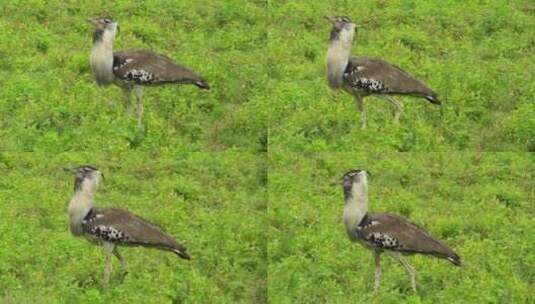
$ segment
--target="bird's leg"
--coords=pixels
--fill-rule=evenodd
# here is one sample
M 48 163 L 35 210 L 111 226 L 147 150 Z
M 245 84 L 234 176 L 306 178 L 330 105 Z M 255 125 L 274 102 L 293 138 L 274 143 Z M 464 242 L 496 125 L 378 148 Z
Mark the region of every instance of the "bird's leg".
M 125 273 L 128 273 L 128 269 L 126 260 L 124 258 L 119 252 L 118 248 L 116 246 L 114 249 L 114 254 L 116 258 L 120 261 L 121 265 L 122 268 Z
M 105 242 L 104 241 L 103 245 L 106 257 L 105 258 L 104 282 L 106 286 L 109 282 L 112 271 L 112 265 L 111 256 L 113 253 L 115 245 L 113 243 Z
M 131 97 L 132 88 L 130 87 L 122 87 L 123 93 L 124 91 L 125 98 L 124 105 L 125 103 L 126 112 L 129 116 L 133 114 L 133 110 L 132 106 Z
M 395 108 L 395 114 L 394 121 L 397 125 L 399 122 L 399 120 L 403 110 L 402 104 L 391 96 L 388 95 L 384 95 L 384 98 L 392 104 Z
M 137 101 L 137 111 L 138 127 L 141 127 L 142 125 L 142 119 L 144 110 L 143 101 L 143 87 L 141 86 L 135 86 L 134 89 Z
M 382 275 L 380 263 L 380 256 L 381 252 L 379 250 L 375 250 L 374 252 L 375 266 L 375 274 L 374 291 L 377 291 L 379 288 Z
M 356 105 L 359 112 L 360 110 L 361 114 L 361 127 L 362 129 L 366 129 L 367 121 L 367 115 L 366 110 L 364 107 L 363 98 L 361 95 L 357 95 L 355 98 Z
M 106 255 L 105 260 L 104 280 L 104 284 L 107 285 L 109 282 L 112 271 L 112 264 L 111 257 L 110 255 Z
M 392 254 L 404 267 L 407 273 L 409 274 L 413 291 L 416 292 L 416 277 L 415 279 L 416 272 L 415 270 L 407 261 L 402 255 L 401 253 L 397 252 L 393 252 Z

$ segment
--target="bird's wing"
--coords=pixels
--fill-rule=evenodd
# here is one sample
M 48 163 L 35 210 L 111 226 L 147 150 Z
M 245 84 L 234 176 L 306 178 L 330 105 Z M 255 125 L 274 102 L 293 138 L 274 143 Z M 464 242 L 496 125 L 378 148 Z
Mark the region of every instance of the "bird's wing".
M 145 85 L 156 85 L 168 83 L 189 83 L 194 84 L 201 88 L 208 89 L 209 87 L 200 76 L 191 70 L 173 62 L 169 57 L 159 54 L 147 51 L 133 51 L 122 51 L 114 53 L 113 71 L 115 76 L 124 81 L 132 82 L 136 84 Z
M 84 232 L 96 238 L 104 241 L 126 245 L 135 245 L 153 247 L 169 250 L 184 258 L 189 258 L 186 248 L 177 242 L 170 236 L 149 222 L 125 210 L 112 208 L 108 209 L 93 208 L 90 212 L 84 219 L 82 223 Z
M 357 90 L 364 91 L 371 93 L 382 94 L 407 94 L 425 97 L 429 96 L 434 97 L 437 95 L 423 83 L 400 68 L 380 59 L 375 59 L 364 57 L 351 57 L 345 72 L 344 77 L 348 85 Z
M 368 214 L 360 224 L 357 233 L 367 242 L 379 248 L 411 253 L 429 254 L 444 258 L 457 265 L 460 265 L 460 258 L 455 252 L 442 242 L 428 234 L 425 230 L 402 217 L 390 214 Z

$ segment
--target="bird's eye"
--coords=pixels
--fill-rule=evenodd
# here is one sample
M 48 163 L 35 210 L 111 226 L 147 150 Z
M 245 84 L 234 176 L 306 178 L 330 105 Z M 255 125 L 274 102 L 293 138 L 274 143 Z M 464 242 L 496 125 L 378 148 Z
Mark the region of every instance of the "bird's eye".
M 104 23 L 108 24 L 112 22 L 111 21 L 110 19 L 104 19 Z

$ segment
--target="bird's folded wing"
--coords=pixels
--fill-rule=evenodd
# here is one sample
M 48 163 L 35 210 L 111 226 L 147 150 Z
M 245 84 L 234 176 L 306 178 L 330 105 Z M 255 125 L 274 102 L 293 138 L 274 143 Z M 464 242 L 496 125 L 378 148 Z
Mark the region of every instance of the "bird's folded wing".
M 348 84 L 356 89 L 364 90 L 373 93 L 411 94 L 423 96 L 432 96 L 436 95 L 433 91 L 420 81 L 409 74 L 400 68 L 389 63 L 383 60 L 364 57 L 351 57 L 345 72 L 345 77 Z
M 368 242 L 376 246 L 381 248 L 411 253 L 418 253 L 435 255 L 446 258 L 450 257 L 454 258 L 458 258 L 454 251 L 442 242 L 431 236 L 423 229 L 400 216 L 389 214 L 369 214 L 361 224 L 357 233 Z
M 177 249 L 181 251 L 186 251 L 185 247 L 178 243 L 170 236 L 165 233 L 149 222 L 125 210 L 119 209 L 107 209 L 93 208 L 83 222 L 83 226 L 84 232 L 102 240 L 116 243 L 120 243 L 124 245 L 139 245 L 171 249 Z
M 159 54 L 147 51 L 134 51 L 122 51 L 114 53 L 113 71 L 116 77 L 124 81 L 127 81 L 142 85 L 155 85 L 167 83 L 195 83 L 202 80 L 201 77 L 194 72 L 173 62 L 169 57 Z

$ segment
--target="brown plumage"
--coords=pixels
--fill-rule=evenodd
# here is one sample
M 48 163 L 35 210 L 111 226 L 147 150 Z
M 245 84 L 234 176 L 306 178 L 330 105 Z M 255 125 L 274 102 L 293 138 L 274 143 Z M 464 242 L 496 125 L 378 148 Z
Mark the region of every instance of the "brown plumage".
M 159 54 L 144 50 L 130 50 L 114 52 L 113 73 L 120 81 L 129 82 L 140 85 L 159 85 L 171 83 L 194 84 L 202 89 L 209 89 L 209 85 L 197 74 L 191 70 L 177 64 L 171 59 L 165 55 Z
M 351 57 L 345 72 L 344 77 L 347 89 L 351 90 L 351 94 L 356 92 L 365 96 L 373 94 L 408 95 L 425 98 L 429 101 L 434 104 L 440 105 L 441 103 L 437 98 L 437 94 L 422 82 L 398 67 L 383 60 L 364 57 Z M 366 86 L 360 85 L 363 79 L 371 79 L 376 81 L 379 87 L 374 89 L 372 85 Z
M 424 229 L 410 222 L 406 219 L 397 215 L 383 213 L 379 214 L 372 214 L 368 213 L 359 224 L 356 232 L 367 245 L 380 250 L 391 250 L 400 252 L 404 254 L 411 254 L 416 253 L 435 256 L 441 258 L 446 259 L 457 266 L 461 265 L 460 257 L 450 248 L 444 243 L 428 234 Z M 392 242 L 387 242 L 381 241 L 381 238 L 375 236 L 387 236 L 392 239 Z
M 367 115 L 364 105 L 364 97 L 374 95 L 385 99 L 393 105 L 395 109 L 394 123 L 398 123 L 403 109 L 401 103 L 394 99 L 394 95 L 407 95 L 424 98 L 437 106 L 441 104 L 436 93 L 422 82 L 402 69 L 383 60 L 364 57 L 351 57 L 352 42 L 356 31 L 356 25 L 347 17 L 341 16 L 326 17 L 332 24 L 329 47 L 327 51 L 327 78 L 329 86 L 333 89 L 343 89 L 354 96 L 357 108 L 361 113 L 361 127 L 366 129 L 367 121 Z
M 126 261 L 119 252 L 119 246 L 139 246 L 159 249 L 172 252 L 184 259 L 191 259 L 185 247 L 179 243 L 171 236 L 165 233 L 149 222 L 125 210 L 113 208 L 94 208 L 94 199 L 98 186 L 102 178 L 102 173 L 94 166 L 85 165 L 75 168 L 65 168 L 75 174 L 74 193 L 68 206 L 70 232 L 75 236 L 83 236 L 93 243 L 103 247 L 106 257 L 104 276 L 104 282 L 108 284 L 112 271 L 112 265 L 111 256 L 114 255 L 119 259 L 124 270 L 127 269 Z
M 109 242 L 123 246 L 138 246 L 151 247 L 170 251 L 185 259 L 190 259 L 185 247 L 174 240 L 174 238 L 163 232 L 158 228 L 149 222 L 125 210 L 113 208 L 106 209 L 98 208 L 92 208 L 82 222 L 84 234 L 92 239 Z M 105 231 L 117 231 L 113 235 L 109 232 Z
M 207 82 L 199 75 L 193 71 L 176 63 L 167 56 L 144 50 L 136 50 L 113 52 L 113 45 L 118 29 L 118 23 L 106 17 L 88 20 L 94 25 L 93 38 L 93 46 L 90 57 L 90 64 L 93 75 L 97 84 L 103 86 L 115 84 L 122 88 L 126 96 L 125 104 L 128 114 L 132 113 L 131 93 L 134 91 L 137 101 L 136 113 L 139 127 L 142 125 L 142 118 L 144 110 L 143 99 L 143 87 L 167 84 L 193 84 L 202 89 L 209 89 Z
M 416 292 L 415 269 L 405 260 L 404 255 L 417 254 L 430 255 L 448 260 L 455 265 L 461 266 L 461 259 L 455 252 L 444 243 L 428 234 L 425 230 L 400 216 L 385 213 L 373 214 L 368 213 L 368 172 L 363 170 L 351 170 L 344 174 L 340 182 L 344 191 L 345 203 L 343 217 L 347 234 L 351 240 L 357 242 L 374 251 L 374 255 L 376 268 L 374 290 L 379 288 L 381 277 L 380 257 L 383 252 L 387 252 L 399 261 L 405 268 L 410 277 L 412 288 Z

